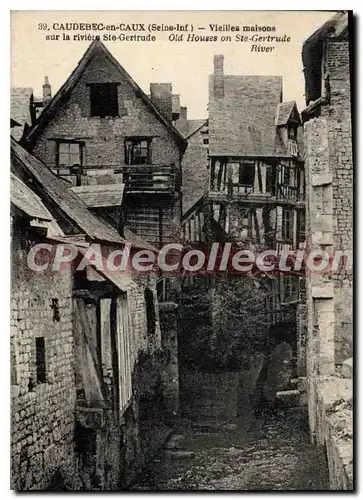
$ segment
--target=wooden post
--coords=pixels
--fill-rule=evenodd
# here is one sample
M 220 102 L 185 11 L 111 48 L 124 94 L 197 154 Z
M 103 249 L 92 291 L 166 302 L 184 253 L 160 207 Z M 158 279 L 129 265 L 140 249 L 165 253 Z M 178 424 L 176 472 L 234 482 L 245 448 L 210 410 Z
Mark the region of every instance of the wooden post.
M 262 184 L 262 191 L 265 195 L 266 191 L 266 181 L 267 171 L 266 164 L 262 163 L 261 162 L 259 167 L 261 172 Z

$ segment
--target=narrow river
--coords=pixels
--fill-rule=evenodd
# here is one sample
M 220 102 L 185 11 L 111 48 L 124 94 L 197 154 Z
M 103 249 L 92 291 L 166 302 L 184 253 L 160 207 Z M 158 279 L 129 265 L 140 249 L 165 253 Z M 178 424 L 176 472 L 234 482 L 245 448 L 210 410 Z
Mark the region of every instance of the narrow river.
M 298 410 L 282 411 L 276 416 L 245 419 L 236 425 L 200 424 L 181 423 L 179 427 L 161 452 L 140 475 L 131 487 L 132 491 L 199 490 L 248 490 L 252 491 L 283 490 L 328 490 L 328 477 L 326 460 L 323 451 L 310 443 L 305 415 Z

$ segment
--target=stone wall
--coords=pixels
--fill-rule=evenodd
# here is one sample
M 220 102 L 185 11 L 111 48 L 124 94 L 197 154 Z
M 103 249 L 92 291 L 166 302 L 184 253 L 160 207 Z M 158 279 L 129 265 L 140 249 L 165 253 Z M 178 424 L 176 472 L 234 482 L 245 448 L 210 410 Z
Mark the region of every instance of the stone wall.
M 327 119 L 328 126 L 329 158 L 330 170 L 332 175 L 333 207 L 333 244 L 335 249 L 352 251 L 353 247 L 353 163 L 352 140 L 351 104 L 350 95 L 350 77 L 349 42 L 329 40 L 327 44 L 327 69 L 329 73 L 330 93 L 330 104 L 322 108 L 322 116 Z M 335 350 L 336 362 L 340 364 L 352 355 L 352 296 L 353 278 L 351 272 L 347 271 L 335 279 Z
M 34 242 L 25 231 L 14 226 L 12 272 L 11 328 L 12 381 L 11 390 L 12 417 L 11 456 L 12 488 L 19 490 L 57 489 L 90 490 L 100 489 L 115 490 L 128 485 L 139 469 L 158 451 L 169 435 L 171 419 L 166 418 L 166 408 L 172 382 L 171 377 L 177 376 L 177 353 L 171 343 L 176 340 L 175 325 L 165 333 L 166 345 L 162 345 L 162 340 L 155 277 L 138 277 L 133 287 L 127 292 L 131 334 L 135 360 L 132 372 L 132 396 L 125 411 L 120 415 L 101 407 L 91 408 L 77 403 L 74 367 L 74 349 L 71 269 L 56 273 L 34 273 L 28 269 L 26 259 L 27 253 Z M 44 337 L 46 377 L 44 382 L 37 381 L 36 337 Z M 145 294 L 147 286 L 154 296 L 155 322 L 153 332 L 148 331 Z M 170 412 L 177 411 L 177 400 Z
M 352 489 L 352 438 L 351 434 L 352 420 L 351 406 L 352 402 L 352 380 L 341 379 L 340 367 L 345 359 L 352 356 L 353 341 L 352 326 L 352 271 L 346 265 L 343 270 L 322 273 L 308 271 L 306 287 L 307 305 L 307 328 L 306 363 L 310 433 L 312 441 L 326 446 L 329 468 L 331 489 Z M 350 91 L 349 42 L 333 40 L 326 42 L 326 58 L 330 89 L 330 103 L 321 105 L 321 116 L 305 123 L 306 210 L 307 249 L 337 252 L 351 252 L 353 244 L 353 170 Z
M 72 280 L 69 270 L 58 273 L 34 273 L 27 268 L 26 255 L 31 243 L 23 232 L 14 231 L 12 246 L 11 347 L 12 364 L 11 399 L 12 424 L 11 429 L 11 456 L 12 488 L 17 490 L 40 489 L 65 485 L 77 489 L 77 485 L 74 481 L 74 456 L 73 441 L 75 400 L 76 394 L 73 367 L 72 296 Z M 45 382 L 37 384 L 36 351 L 36 337 L 44 337 L 45 347 Z M 52 303 L 57 300 L 58 316 Z
M 146 137 L 151 139 L 151 165 L 174 165 L 180 174 L 180 165 L 181 151 L 176 139 L 165 126 L 135 92 L 125 78 L 110 61 L 99 55 L 92 60 L 75 86 L 69 98 L 60 109 L 56 110 L 51 119 L 32 146 L 32 153 L 49 167 L 57 167 L 57 140 L 71 139 L 83 142 L 83 163 L 85 175 L 82 176 L 82 184 L 109 184 L 122 182 L 122 173 L 114 173 L 114 170 L 125 166 L 125 138 L 130 137 Z M 154 244 L 160 243 L 158 235 L 160 224 L 158 219 L 159 207 L 163 207 L 162 231 L 166 238 L 171 238 L 170 234 L 174 224 L 180 224 L 181 212 L 180 200 L 174 203 L 173 198 L 163 203 L 160 197 L 137 199 L 133 196 L 124 196 L 128 206 L 126 223 L 139 234 Z M 102 83 L 118 82 L 119 117 L 103 117 L 91 116 L 90 83 Z M 156 209 L 156 221 L 152 216 L 152 207 Z
M 152 146 L 152 164 L 179 164 L 179 148 L 174 138 L 171 134 L 155 115 L 135 93 L 125 79 L 111 62 L 107 61 L 105 57 L 98 56 L 88 66 L 64 106 L 57 111 L 37 140 L 33 148 L 33 154 L 46 163 L 48 167 L 56 166 L 56 140 L 65 137 L 85 141 L 84 166 L 89 167 L 125 166 L 125 149 L 124 142 L 126 137 L 135 136 L 153 137 Z M 89 84 L 94 83 L 106 83 L 115 82 L 119 83 L 118 90 L 119 116 L 102 118 L 91 115 L 90 91 Z
M 353 476 L 353 404 L 352 400 L 353 394 L 353 382 L 351 378 L 331 377 L 325 377 L 321 376 L 318 380 L 317 387 L 317 411 L 316 444 L 325 446 L 327 456 L 329 472 L 330 486 L 330 490 L 353 490 L 354 485 Z

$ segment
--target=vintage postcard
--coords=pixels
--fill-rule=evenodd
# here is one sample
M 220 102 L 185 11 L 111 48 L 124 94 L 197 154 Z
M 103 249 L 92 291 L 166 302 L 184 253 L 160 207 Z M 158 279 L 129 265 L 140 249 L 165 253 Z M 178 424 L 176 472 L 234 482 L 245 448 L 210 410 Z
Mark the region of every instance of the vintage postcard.
M 11 326 L 11 488 L 18 491 L 302 491 L 353 490 L 353 330 L 352 326 L 353 170 L 351 102 L 353 13 L 349 11 L 15 11 L 11 12 Z

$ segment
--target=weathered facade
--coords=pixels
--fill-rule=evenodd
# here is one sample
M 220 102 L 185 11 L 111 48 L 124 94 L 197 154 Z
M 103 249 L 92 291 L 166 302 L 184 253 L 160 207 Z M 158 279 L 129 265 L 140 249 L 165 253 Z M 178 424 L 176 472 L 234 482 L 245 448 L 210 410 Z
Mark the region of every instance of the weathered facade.
M 12 485 L 16 490 L 45 489 L 52 481 L 56 473 L 67 476 L 69 480 L 75 479 L 74 468 L 75 461 L 73 446 L 76 396 L 73 367 L 74 359 L 73 352 L 74 348 L 72 318 L 72 278 L 70 270 L 60 273 L 46 272 L 36 273 L 27 266 L 27 254 L 34 244 L 44 242 L 48 226 L 60 233 L 52 216 L 38 197 L 22 181 L 12 174 L 11 179 L 12 223 L 11 227 L 12 245 L 11 350 L 11 408 L 12 416 L 11 459 Z
M 94 40 L 68 79 L 42 112 L 26 138 L 26 145 L 33 153 L 58 175 L 70 180 L 77 189 L 78 194 L 88 196 L 89 206 L 113 224 L 121 233 L 125 224 L 141 236 L 158 246 L 172 239 L 174 233 L 179 231 L 181 215 L 181 159 L 187 143 L 172 123 L 178 116 L 173 111 L 173 97 L 171 83 L 151 83 L 150 88 L 150 99 L 100 41 Z M 97 202 L 103 196 L 102 206 Z
M 188 144 L 187 148 L 182 161 L 182 169 L 183 215 L 208 191 L 209 177 L 209 147 L 208 120 L 199 119 L 193 120 L 187 120 L 187 107 L 181 108 L 181 117 L 176 124 L 180 131 L 183 131 Z M 183 127 L 183 120 L 185 120 L 186 126 Z
M 130 243 L 136 248 L 155 249 L 129 231 L 127 241 L 109 224 L 93 215 L 86 205 L 72 190 L 68 183 L 55 175 L 43 164 L 12 140 L 12 229 L 14 254 L 12 272 L 12 317 L 11 344 L 12 366 L 12 485 L 17 490 L 55 489 L 94 490 L 100 489 L 113 490 L 127 485 L 137 471 L 153 454 L 164 441 L 177 414 L 178 386 L 175 371 L 176 348 L 175 321 L 164 317 L 176 313 L 166 310 L 163 316 L 164 328 L 161 332 L 156 291 L 156 276 L 132 278 L 127 274 L 110 274 L 106 268 L 99 268 L 86 257 L 91 243 L 101 244 L 103 256 Z M 64 268 L 36 271 L 29 270 L 28 253 L 35 243 L 46 243 L 49 252 L 54 252 L 58 245 L 71 245 L 78 250 L 75 262 Z
M 305 70 L 306 98 L 307 107 L 303 112 L 305 136 L 305 159 L 307 182 L 307 246 L 309 251 L 332 252 L 341 263 L 333 273 L 309 273 L 307 277 L 307 345 L 306 358 L 310 430 L 313 442 L 325 445 L 328 458 L 331 489 L 353 489 L 352 452 L 352 388 L 353 366 L 352 358 L 353 340 L 352 322 L 353 286 L 351 266 L 353 239 L 353 167 L 350 80 L 350 44 L 347 13 L 339 13 L 318 30 L 304 43 L 302 55 Z
M 305 240 L 305 209 L 304 205 L 305 185 L 301 137 L 302 130 L 300 117 L 295 102 L 282 102 L 282 78 L 278 76 L 237 76 L 223 75 L 223 56 L 214 56 L 214 73 L 209 80 L 209 113 L 207 134 L 209 166 L 208 181 L 205 192 L 183 215 L 183 236 L 185 241 L 201 244 L 214 241 L 237 243 L 239 247 L 259 252 L 268 249 L 280 254 L 284 247 L 291 250 L 299 248 Z M 229 278 L 233 297 L 239 296 L 239 306 L 232 300 L 226 300 L 226 291 L 223 284 L 227 277 L 221 276 L 214 281 L 208 293 L 214 295 L 205 300 L 212 304 L 207 314 L 211 316 L 210 327 L 217 330 L 229 323 L 228 332 L 237 337 L 241 333 L 263 349 L 275 335 L 276 327 L 286 332 L 286 340 L 291 344 L 296 358 L 297 338 L 296 316 L 300 298 L 301 280 L 296 276 L 280 276 L 272 274 L 268 277 L 243 277 L 243 287 L 240 282 L 241 278 Z M 240 307 L 248 310 L 253 321 L 246 318 Z M 205 173 L 201 165 L 198 174 L 202 177 Z M 230 318 L 225 317 L 230 306 Z M 220 331 L 217 335 L 223 338 L 224 334 Z M 186 280 L 188 288 L 191 280 Z

